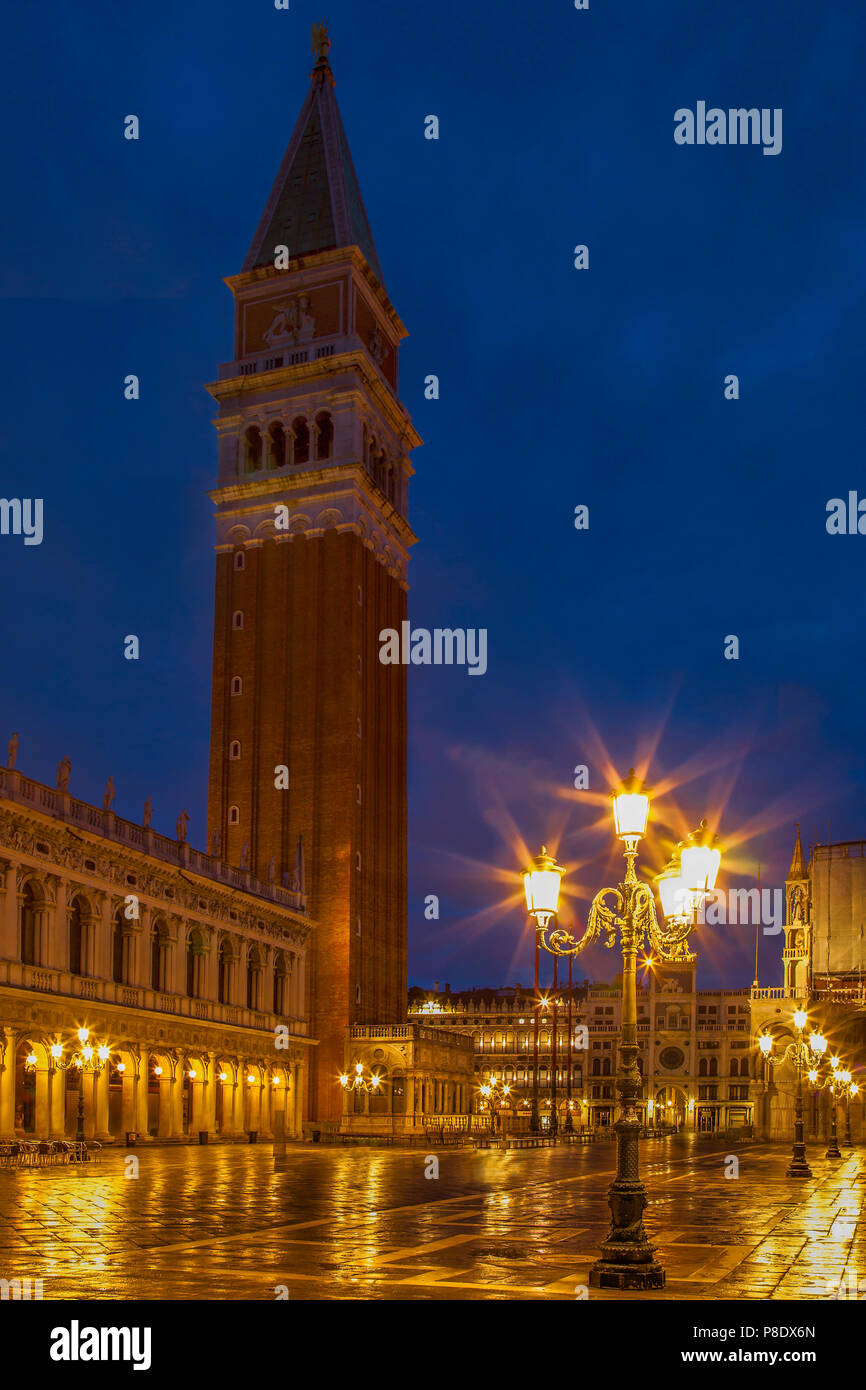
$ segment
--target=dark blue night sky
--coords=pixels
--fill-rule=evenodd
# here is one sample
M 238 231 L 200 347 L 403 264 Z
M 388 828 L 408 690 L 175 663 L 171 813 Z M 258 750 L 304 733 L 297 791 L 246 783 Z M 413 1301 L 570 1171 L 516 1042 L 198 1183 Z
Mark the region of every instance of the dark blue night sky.
M 410 983 L 463 985 L 528 982 L 532 959 L 510 872 L 543 840 L 555 844 L 576 889 L 564 920 L 616 871 L 601 807 L 610 774 L 636 764 L 661 788 L 656 825 L 669 842 L 707 813 L 728 841 L 728 883 L 782 885 L 798 820 L 806 843 L 866 837 L 866 763 L 862 735 L 866 537 L 827 535 L 826 501 L 866 487 L 863 460 L 864 33 L 860 6 L 735 0 L 722 7 L 592 0 L 588 13 L 557 3 L 331 3 L 327 9 L 337 93 L 391 298 L 410 331 L 401 358 L 401 394 L 426 444 L 414 456 L 410 615 L 414 625 L 488 628 L 489 672 L 475 679 L 459 668 L 410 668 Z M 231 297 L 221 278 L 239 271 L 307 87 L 314 5 L 295 0 L 286 14 L 265 0 L 128 6 L 90 3 L 82 7 L 18 7 L 7 21 L 2 234 L 4 442 L 0 496 L 45 498 L 44 544 L 0 536 L 0 742 L 19 730 L 21 771 L 53 785 L 58 758 L 71 756 L 73 793 L 97 801 L 111 772 L 118 814 L 137 820 L 150 793 L 156 828 L 171 833 L 180 808 L 191 811 L 190 840 L 204 845 L 213 573 L 214 404 L 202 387 L 231 355 Z M 708 106 L 783 108 L 783 152 L 674 144 L 674 110 Z M 698 983 L 745 985 L 753 979 L 753 928 L 705 930 Z M 762 941 L 761 983 L 781 982 L 779 936 Z M 581 960 L 579 974 L 611 979 L 615 958 L 600 948 Z M 123 401 L 125 373 L 141 375 L 142 401 Z M 123 661 L 122 637 L 139 633 L 143 659 Z M 575 765 L 589 765 L 591 794 L 571 790 Z M 141 117 L 140 142 L 122 139 L 128 112 Z M 426 894 L 440 896 L 440 921 L 424 922 Z M 426 374 L 440 375 L 441 400 L 424 400 Z M 577 243 L 590 246 L 589 272 L 572 268 Z M 723 399 L 725 374 L 739 375 L 741 399 Z M 422 138 L 429 113 L 440 116 L 439 142 Z M 739 635 L 740 660 L 723 659 L 726 635 Z M 573 527 L 577 504 L 590 506 L 590 530 Z M 665 846 L 654 838 L 646 862 L 658 870 Z

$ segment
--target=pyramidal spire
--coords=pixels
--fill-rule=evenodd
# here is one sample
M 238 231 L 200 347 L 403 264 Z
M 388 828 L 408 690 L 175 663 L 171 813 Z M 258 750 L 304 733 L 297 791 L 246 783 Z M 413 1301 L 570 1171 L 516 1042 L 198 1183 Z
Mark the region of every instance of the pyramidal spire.
M 324 22 L 312 26 L 312 49 L 316 61 L 311 73 L 311 83 L 263 214 L 243 266 L 243 272 L 274 264 L 276 246 L 287 246 L 291 258 L 357 244 L 378 280 L 384 281 L 334 92 L 335 83 L 328 59 L 330 41 Z
M 796 823 L 796 841 L 791 865 L 788 876 L 789 881 L 807 878 L 807 870 L 801 842 L 799 823 Z

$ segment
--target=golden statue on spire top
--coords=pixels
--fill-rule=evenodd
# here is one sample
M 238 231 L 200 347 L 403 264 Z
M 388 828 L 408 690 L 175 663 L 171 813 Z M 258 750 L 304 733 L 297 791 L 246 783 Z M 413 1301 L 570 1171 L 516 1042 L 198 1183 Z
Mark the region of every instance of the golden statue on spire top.
M 328 34 L 326 21 L 322 21 L 313 25 L 312 30 L 312 51 L 317 62 L 327 59 L 328 50 L 332 44 Z

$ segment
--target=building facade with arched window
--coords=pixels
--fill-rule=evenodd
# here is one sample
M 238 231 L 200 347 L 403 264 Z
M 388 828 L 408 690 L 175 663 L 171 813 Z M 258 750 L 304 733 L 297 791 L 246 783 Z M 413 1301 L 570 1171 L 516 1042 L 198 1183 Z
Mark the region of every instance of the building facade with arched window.
M 306 959 L 313 928 L 303 894 L 253 877 L 191 847 L 23 777 L 18 771 L 0 769 L 0 1140 L 61 1138 L 75 1134 L 79 1084 L 84 1092 L 85 1134 L 103 1143 L 122 1142 L 133 1132 L 138 1142 L 237 1139 L 251 1132 L 301 1137 L 310 1046 Z M 108 1064 L 99 1072 L 80 1074 L 55 1067 L 49 1048 L 57 1042 L 69 1053 L 81 1026 L 109 1050 Z

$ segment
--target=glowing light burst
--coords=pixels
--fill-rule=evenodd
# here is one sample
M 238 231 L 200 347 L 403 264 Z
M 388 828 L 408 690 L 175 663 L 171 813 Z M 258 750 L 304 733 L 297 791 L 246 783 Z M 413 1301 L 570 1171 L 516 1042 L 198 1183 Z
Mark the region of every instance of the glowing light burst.
M 505 862 L 488 863 L 456 853 L 445 853 L 463 879 L 483 885 L 485 905 L 441 930 L 440 940 L 450 937 L 467 945 L 506 925 L 510 939 L 516 915 L 522 920 L 507 973 L 523 960 L 535 930 L 526 913 L 521 875 L 542 841 L 566 869 L 561 890 L 561 924 L 568 928 L 585 921 L 588 905 L 610 868 L 619 867 L 621 852 L 612 834 L 609 788 L 619 783 L 627 767 L 610 752 L 595 721 L 578 700 L 576 725 L 566 731 L 575 764 L 586 763 L 592 770 L 593 788 L 581 791 L 552 780 L 548 769 L 539 762 L 519 763 L 489 756 L 485 750 L 457 749 L 451 754 L 474 769 L 483 820 L 497 832 L 505 851 Z M 724 829 L 726 878 L 754 878 L 757 855 L 748 847 L 762 836 L 803 816 L 804 802 L 817 800 L 802 787 L 794 788 L 751 815 L 742 825 L 731 824 L 729 805 L 745 769 L 762 741 L 759 712 L 753 713 L 749 725 L 723 731 L 666 772 L 659 754 L 677 699 L 674 690 L 651 729 L 628 733 L 635 743 L 626 760 L 653 790 L 650 819 L 641 859 L 648 877 L 661 870 L 678 843 L 684 840 L 703 816 L 713 831 Z M 730 938 L 726 930 L 705 926 L 700 930 L 700 952 L 712 963 L 721 964 L 729 952 Z M 526 836 L 506 800 L 513 801 L 520 796 L 524 806 L 546 796 L 555 812 L 537 820 Z M 642 964 L 645 979 L 655 963 L 648 960 Z M 504 889 L 490 902 L 491 884 Z M 581 813 L 578 826 L 573 814 L 578 805 Z M 529 810 L 518 812 L 524 824 Z

